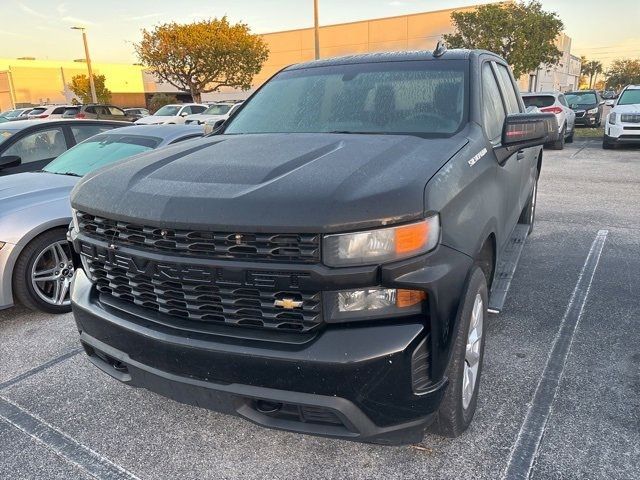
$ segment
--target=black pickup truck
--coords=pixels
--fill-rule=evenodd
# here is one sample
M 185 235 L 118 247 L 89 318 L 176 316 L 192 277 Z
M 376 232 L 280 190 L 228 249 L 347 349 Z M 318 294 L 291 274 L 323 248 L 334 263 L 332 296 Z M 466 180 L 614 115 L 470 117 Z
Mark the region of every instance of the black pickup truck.
M 72 304 L 82 344 L 93 364 L 119 380 L 183 402 L 241 416 L 263 426 L 360 441 L 394 444 L 419 441 L 427 430 L 454 437 L 466 430 L 476 409 L 490 290 L 495 270 L 512 231 L 519 223 L 532 229 L 543 144 L 552 140 L 554 115 L 527 113 L 505 60 L 486 51 L 440 51 L 361 55 L 304 63 L 283 69 L 265 84 L 213 135 L 142 155 L 87 175 L 72 192 L 73 224 L 70 233 L 79 266 L 72 293 Z

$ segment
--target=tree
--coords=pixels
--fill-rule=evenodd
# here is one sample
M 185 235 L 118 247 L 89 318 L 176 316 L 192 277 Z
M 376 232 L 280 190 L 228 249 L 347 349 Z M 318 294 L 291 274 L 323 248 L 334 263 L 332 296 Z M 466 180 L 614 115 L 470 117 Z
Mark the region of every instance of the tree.
M 630 84 L 640 84 L 640 60 L 634 59 L 618 59 L 613 61 L 606 73 L 607 77 L 607 84 L 611 87 L 618 89 Z
M 149 107 L 152 113 L 154 113 L 162 107 L 169 104 L 174 104 L 179 102 L 176 96 L 163 93 L 157 93 L 152 96 L 149 102 Z
M 151 30 L 142 29 L 142 40 L 134 46 L 137 55 L 142 63 L 149 67 L 155 76 L 179 89 L 190 92 L 194 101 L 201 102 L 201 94 L 217 91 L 223 86 L 239 88 L 245 90 L 250 88 L 253 77 L 257 74 L 268 57 L 268 49 L 261 37 L 251 34 L 247 25 L 242 23 L 230 24 L 226 17 L 187 24 L 167 23 L 155 27 Z
M 596 60 L 586 61 L 582 64 L 581 73 L 590 78 L 588 84 L 590 89 L 593 88 L 594 84 L 597 80 L 598 74 L 603 72 L 602 63 Z
M 78 97 L 82 103 L 92 103 L 93 101 L 91 93 L 89 79 L 87 75 L 82 74 L 73 76 L 70 84 L 68 84 L 69 89 Z M 93 76 L 97 99 L 98 103 L 110 103 L 111 99 L 111 91 L 105 87 L 105 83 L 106 79 L 104 75 L 98 75 L 94 74 Z
M 528 3 L 520 2 L 482 5 L 470 12 L 453 12 L 451 16 L 455 29 L 454 33 L 444 35 L 445 40 L 451 48 L 487 49 L 503 57 L 510 65 L 516 78 L 528 72 L 535 71 L 541 64 L 548 65 L 556 64 L 562 53 L 555 45 L 556 39 L 563 29 L 563 24 L 555 12 L 544 12 L 539 1 L 533 0 Z

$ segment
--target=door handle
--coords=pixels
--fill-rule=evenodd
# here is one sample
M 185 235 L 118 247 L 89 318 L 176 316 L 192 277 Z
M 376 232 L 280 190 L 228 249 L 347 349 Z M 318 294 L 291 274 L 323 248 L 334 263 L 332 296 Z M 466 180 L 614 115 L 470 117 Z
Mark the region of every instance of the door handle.
M 519 161 L 523 159 L 524 159 L 525 155 L 524 149 L 517 152 L 516 160 L 517 159 Z

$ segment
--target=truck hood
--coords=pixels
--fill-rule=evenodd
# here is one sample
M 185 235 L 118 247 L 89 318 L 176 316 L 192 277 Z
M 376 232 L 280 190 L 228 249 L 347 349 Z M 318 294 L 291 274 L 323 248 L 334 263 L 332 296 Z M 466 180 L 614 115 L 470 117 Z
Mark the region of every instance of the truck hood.
M 74 176 L 60 175 L 43 172 L 33 172 L 14 174 L 0 177 L 0 218 L 13 213 L 36 206 L 42 206 L 68 198 L 72 189 L 80 179 Z
M 446 139 L 428 139 L 403 135 L 295 134 L 254 134 L 213 136 L 147 153 L 88 174 L 72 192 L 72 204 L 76 209 L 111 218 L 154 226 L 240 232 L 333 232 L 384 225 L 419 218 L 424 214 L 424 191 L 427 181 L 468 141 L 462 134 Z

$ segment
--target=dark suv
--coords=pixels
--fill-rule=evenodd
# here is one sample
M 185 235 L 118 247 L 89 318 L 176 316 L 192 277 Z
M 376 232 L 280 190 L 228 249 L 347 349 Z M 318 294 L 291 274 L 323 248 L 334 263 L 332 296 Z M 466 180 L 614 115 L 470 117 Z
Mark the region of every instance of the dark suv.
M 596 90 L 581 90 L 564 93 L 566 100 L 570 108 L 576 113 L 575 124 L 579 125 L 595 127 L 600 127 L 603 114 L 604 102 Z
M 72 292 L 72 306 L 84 349 L 95 366 L 123 382 L 155 391 L 179 401 L 238 415 L 264 426 L 359 441 L 398 443 L 419 441 L 427 428 L 449 437 L 461 434 L 471 422 L 477 403 L 490 291 L 496 266 L 503 260 L 514 231 L 524 238 L 533 226 L 543 145 L 556 129 L 553 113 L 526 113 L 515 82 L 504 59 L 485 51 L 438 51 L 363 55 L 317 61 L 285 68 L 261 87 L 215 134 L 166 151 L 142 154 L 116 167 L 86 175 L 72 194 L 74 221 L 70 234 L 79 267 Z
M 98 104 L 87 104 L 67 108 L 61 118 L 94 119 L 127 121 L 133 122 L 138 118 L 128 114 L 120 108 L 112 105 Z

